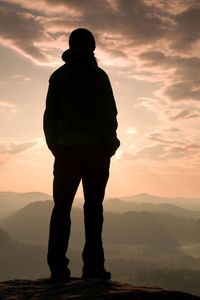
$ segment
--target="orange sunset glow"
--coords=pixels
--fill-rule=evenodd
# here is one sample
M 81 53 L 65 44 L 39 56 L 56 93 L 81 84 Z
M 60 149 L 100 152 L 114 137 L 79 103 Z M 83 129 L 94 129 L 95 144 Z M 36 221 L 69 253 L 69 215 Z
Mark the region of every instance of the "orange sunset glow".
M 49 77 L 54 70 L 63 64 L 61 55 L 68 47 L 68 38 L 71 31 L 79 27 L 88 28 L 94 34 L 97 46 L 95 52 L 98 63 L 108 74 L 111 81 L 118 110 L 118 134 L 121 145 L 112 161 L 109 181 L 106 192 L 107 197 L 128 196 L 140 193 L 145 193 L 169 197 L 200 197 L 200 70 L 200 1 L 190 0 L 132 0 L 128 1 L 116 0 L 89 1 L 45 0 L 28 1 L 22 0 L 1 0 L 0 5 L 0 58 L 1 62 L 0 81 L 0 126 L 1 130 L 0 147 L 0 191 L 28 192 L 37 191 L 52 194 L 52 173 L 53 157 L 46 145 L 43 130 L 42 122 Z M 76 195 L 82 196 L 81 188 Z

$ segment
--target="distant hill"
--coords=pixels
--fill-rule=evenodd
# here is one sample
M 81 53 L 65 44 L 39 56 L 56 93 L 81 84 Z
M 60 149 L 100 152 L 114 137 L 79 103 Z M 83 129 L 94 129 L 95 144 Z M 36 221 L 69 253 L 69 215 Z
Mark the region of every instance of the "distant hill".
M 143 193 L 127 197 L 105 199 L 104 204 L 105 210 L 116 212 L 139 211 L 162 212 L 171 213 L 179 216 L 195 218 L 200 218 L 200 199 L 175 198 L 161 197 Z M 5 192 L 0 192 L 0 219 L 4 218 L 12 214 L 18 210 L 29 204 L 33 202 L 40 201 L 51 200 L 52 196 L 44 193 L 36 192 L 23 193 Z M 82 206 L 83 199 L 77 199 L 73 202 L 77 206 Z
M 44 193 L 36 192 L 21 193 L 9 192 L 0 192 L 0 219 L 5 217 L 11 214 L 30 203 L 37 201 L 41 201 L 48 200 L 52 199 L 52 196 L 49 195 Z
M 111 198 L 104 202 L 104 206 L 105 210 L 114 212 L 118 213 L 122 212 L 120 213 L 131 211 L 135 211 L 142 212 L 140 211 L 155 212 L 160 212 L 172 214 L 178 216 L 189 218 L 191 218 L 200 219 L 200 211 L 194 211 L 180 207 L 171 203 L 157 203 L 145 202 L 139 201 L 141 202 L 135 202 L 133 198 L 132 201 L 127 201 L 116 198 Z
M 180 244 L 200 242 L 200 225 L 198 221 L 169 214 L 157 212 L 139 212 L 131 211 L 124 213 L 117 213 L 105 212 L 104 235 L 104 242 L 108 244 L 151 244 L 175 246 Z M 12 215 L 0 221 L 0 227 L 7 231 L 13 239 L 23 242 L 37 244 L 46 244 L 49 228 L 49 222 L 52 206 L 52 201 L 40 201 L 32 203 L 21 209 Z M 81 243 L 83 243 L 84 238 L 83 219 L 82 209 L 74 208 L 72 212 L 72 237 L 71 241 L 72 247 Z
M 152 195 L 144 193 L 126 197 L 119 197 L 120 199 L 128 202 L 141 203 L 148 203 L 157 204 L 166 203 L 180 206 L 180 207 L 193 210 L 199 210 L 200 212 L 200 198 L 193 198 L 173 197 L 165 197 Z
M 47 244 L 47 236 L 49 225 L 49 221 L 51 212 L 53 205 L 52 201 L 47 200 L 45 201 L 38 201 L 31 203 L 4 219 L 0 221 L 0 227 L 7 231 L 13 239 L 18 241 L 36 244 Z

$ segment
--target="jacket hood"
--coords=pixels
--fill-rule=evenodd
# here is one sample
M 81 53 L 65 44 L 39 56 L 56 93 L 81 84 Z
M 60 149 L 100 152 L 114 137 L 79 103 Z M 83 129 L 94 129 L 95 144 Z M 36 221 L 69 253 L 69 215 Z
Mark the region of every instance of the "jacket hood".
M 97 67 L 97 62 L 93 51 L 89 50 L 81 49 L 68 49 L 62 53 L 62 59 L 65 63 L 69 63 L 75 65 L 96 65 Z

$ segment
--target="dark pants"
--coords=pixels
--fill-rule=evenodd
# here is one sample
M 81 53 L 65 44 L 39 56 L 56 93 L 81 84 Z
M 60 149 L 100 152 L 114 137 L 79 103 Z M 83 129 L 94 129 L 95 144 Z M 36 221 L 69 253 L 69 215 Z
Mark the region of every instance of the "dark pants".
M 68 146 L 62 146 L 58 147 L 55 157 L 53 190 L 54 206 L 51 217 L 50 226 L 48 252 L 48 263 L 51 271 L 64 271 L 70 261 L 65 256 L 67 252 L 71 225 L 70 214 L 73 201 L 80 182 L 82 180 L 85 201 L 84 206 L 85 244 L 83 251 L 82 256 L 85 269 L 102 268 L 104 264 L 104 254 L 102 242 L 103 210 L 102 202 L 104 198 L 105 190 L 109 175 L 110 158 L 106 151 L 105 146 L 101 144 L 92 144 L 88 145 Z

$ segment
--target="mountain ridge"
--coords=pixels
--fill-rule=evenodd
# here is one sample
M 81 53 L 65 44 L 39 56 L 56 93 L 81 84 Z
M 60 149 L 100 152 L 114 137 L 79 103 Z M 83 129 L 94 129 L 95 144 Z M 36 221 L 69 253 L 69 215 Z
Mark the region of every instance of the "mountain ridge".
M 105 220 L 104 225 L 104 241 L 108 243 L 122 243 L 133 244 L 137 243 L 146 244 L 148 241 L 153 243 L 166 245 L 168 244 L 175 245 L 178 243 L 189 243 L 198 240 L 199 232 L 199 221 L 188 218 L 173 215 L 168 213 L 138 211 L 130 211 L 122 213 L 116 213 L 105 211 L 104 216 Z M 0 223 L 0 227 L 8 232 L 13 239 L 23 242 L 26 242 L 36 244 L 46 244 L 51 212 L 53 205 L 53 201 L 47 200 L 45 201 L 38 201 L 30 204 L 4 219 Z M 79 208 L 73 208 L 72 213 L 72 228 L 73 236 L 72 241 L 82 243 L 84 235 L 83 230 L 83 211 Z
M 52 199 L 52 196 L 44 193 L 38 192 L 31 192 L 21 193 L 5 191 L 0 191 L 0 217 L 1 219 L 13 213 L 19 209 L 20 209 L 26 205 L 36 201 L 41 201 L 48 200 Z
M 159 212 L 163 212 L 172 214 L 183 217 L 199 219 L 200 217 L 200 211 L 196 211 L 189 209 L 184 208 L 180 206 L 176 205 L 172 203 L 163 202 L 163 203 L 140 202 L 132 202 L 127 201 L 117 198 L 110 198 L 104 202 L 104 208 L 106 211 L 110 211 L 118 213 L 120 212 L 122 213 L 130 211 L 140 211 Z
M 188 216 L 196 218 L 200 218 L 200 199 L 196 198 L 185 198 L 177 197 L 173 198 L 157 196 L 145 193 L 142 193 L 131 196 L 123 197 L 114 197 L 110 198 L 106 197 L 104 201 L 104 206 L 105 210 L 111 210 L 116 212 L 120 212 L 118 207 L 119 205 L 123 212 L 130 210 L 139 210 L 139 205 L 143 210 L 142 206 L 147 205 L 152 206 L 147 209 L 148 211 L 149 209 L 158 211 L 159 207 L 163 212 L 164 206 L 168 205 L 168 212 L 172 213 L 173 209 L 181 216 Z M 47 194 L 39 192 L 32 192 L 20 193 L 5 191 L 0 191 L 0 219 L 4 218 L 25 206 L 26 205 L 38 201 L 52 200 L 52 195 Z M 74 205 L 79 207 L 82 206 L 83 199 L 75 197 Z M 157 210 L 156 205 L 159 206 Z M 125 210 L 125 204 L 127 208 Z M 111 208 L 111 203 L 113 203 Z M 178 213 L 177 208 L 179 211 Z

